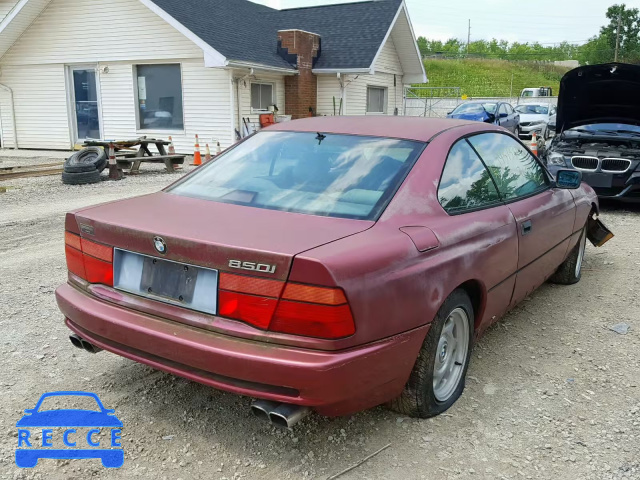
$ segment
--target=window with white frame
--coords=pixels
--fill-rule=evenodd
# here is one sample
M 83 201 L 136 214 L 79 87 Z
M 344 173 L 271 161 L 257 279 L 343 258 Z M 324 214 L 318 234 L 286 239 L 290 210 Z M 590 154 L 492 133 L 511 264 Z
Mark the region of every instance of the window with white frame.
M 151 65 L 135 65 L 135 77 L 137 88 L 138 116 L 138 130 L 184 130 L 182 85 L 180 64 L 155 64 Z
M 367 88 L 367 98 L 366 113 L 375 113 L 382 114 L 386 113 L 387 95 L 387 88 L 383 87 L 369 86 Z
M 274 104 L 274 85 L 271 83 L 251 83 L 251 107 L 253 111 L 268 111 L 270 106 Z

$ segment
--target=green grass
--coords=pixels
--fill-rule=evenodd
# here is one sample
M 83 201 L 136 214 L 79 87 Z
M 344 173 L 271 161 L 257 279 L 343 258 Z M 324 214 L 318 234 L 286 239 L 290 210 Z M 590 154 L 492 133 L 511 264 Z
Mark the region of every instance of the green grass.
M 570 69 L 549 64 L 532 62 L 514 62 L 503 60 L 466 59 L 446 60 L 437 60 L 429 59 L 424 61 L 429 83 L 422 86 L 435 87 L 461 87 L 461 95 L 466 95 L 470 97 L 499 97 L 518 96 L 523 88 L 548 86 L 553 89 L 553 94 L 557 95 L 561 77 Z M 513 78 L 513 88 L 510 86 Z

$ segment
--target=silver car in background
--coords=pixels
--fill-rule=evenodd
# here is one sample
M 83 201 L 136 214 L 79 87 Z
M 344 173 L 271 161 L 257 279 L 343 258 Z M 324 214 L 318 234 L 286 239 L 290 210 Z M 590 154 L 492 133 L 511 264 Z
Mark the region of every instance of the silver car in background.
M 531 138 L 534 131 L 539 138 L 541 137 L 547 140 L 550 136 L 551 132 L 549 128 L 549 123 L 553 123 L 553 118 L 556 114 L 556 106 L 547 103 L 543 104 L 539 104 L 528 103 L 516 106 L 515 109 L 520 115 L 520 138 Z

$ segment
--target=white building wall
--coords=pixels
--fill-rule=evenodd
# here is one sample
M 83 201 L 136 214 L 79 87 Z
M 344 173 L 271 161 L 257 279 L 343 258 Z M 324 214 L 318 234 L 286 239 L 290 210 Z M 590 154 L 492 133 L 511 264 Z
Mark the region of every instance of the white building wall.
M 66 96 L 64 67 L 60 65 L 44 65 L 42 66 L 2 66 L 1 82 L 10 87 L 13 91 L 17 135 L 19 142 L 18 147 L 23 148 L 68 149 L 70 145 L 70 137 Z M 11 133 L 11 119 L 9 99 L 8 95 L 3 95 L 1 104 L 3 135 L 5 146 L 11 147 L 15 146 Z
M 17 3 L 17 0 L 0 0 L 0 23 Z
M 335 74 L 333 75 L 319 75 L 317 78 L 317 115 L 334 115 L 334 96 L 335 98 L 335 114 L 338 114 L 340 107 L 341 90 L 339 80 Z M 342 113 L 344 114 L 346 105 L 343 103 Z
M 402 67 L 392 37 L 389 36 L 379 55 L 374 64 L 374 71 L 379 72 L 392 73 L 402 75 L 403 73 Z
M 367 86 L 374 86 L 383 87 L 387 89 L 387 115 L 394 115 L 394 108 L 398 108 L 399 114 L 402 114 L 403 94 L 402 75 L 395 75 L 395 88 L 394 85 L 394 74 L 382 73 L 377 73 L 373 75 L 361 75 L 357 77 L 349 77 L 348 81 L 355 78 L 346 88 L 346 115 L 363 115 L 367 114 L 366 110 L 367 98 Z
M 109 139 L 134 138 L 142 135 L 165 138 L 172 134 L 177 152 L 192 153 L 195 133 L 200 136 L 201 144 L 220 142 L 224 149 L 235 141 L 232 132 L 232 88 L 229 70 L 204 68 L 203 51 L 137 0 L 52 0 L 48 7 L 0 60 L 0 82 L 13 89 L 19 147 L 69 149 L 72 143 L 70 110 L 67 106 L 66 71 L 68 65 L 96 65 L 99 72 L 103 137 Z M 185 130 L 179 131 L 146 131 L 137 129 L 134 72 L 134 65 L 145 63 L 181 63 Z M 5 145 L 12 146 L 11 111 L 7 93 L 0 91 L 0 114 Z M 284 106 L 284 86 L 282 82 L 280 102 Z
M 190 58 L 201 58 L 203 54 L 201 49 L 137 0 L 53 0 L 0 61 L 5 65 L 14 65 L 58 63 L 81 63 L 132 60 Z
M 260 112 L 253 112 L 251 108 L 251 82 L 262 83 L 274 83 L 274 90 L 275 104 L 278 108 L 278 112 L 281 116 L 285 114 L 285 88 L 283 75 L 274 75 L 265 73 L 255 72 L 255 74 L 240 81 L 239 87 L 240 111 L 239 124 L 238 121 L 238 115 L 236 111 L 235 116 L 236 120 L 235 125 L 239 132 L 242 132 L 242 118 L 249 118 L 251 122 L 259 126 L 259 118 Z M 246 76 L 247 71 L 239 70 L 233 71 L 233 77 L 241 79 Z M 234 98 L 237 95 L 234 90 Z
M 204 144 L 209 143 L 213 150 L 215 141 L 219 141 L 224 149 L 233 143 L 231 124 L 231 82 L 228 70 L 205 68 L 202 60 L 189 60 L 175 61 L 181 63 L 183 92 L 184 130 L 180 131 L 152 130 L 141 130 L 137 128 L 134 70 L 134 65 L 130 63 L 109 63 L 109 73 L 100 73 L 101 99 L 104 137 L 110 139 L 135 138 L 139 136 L 166 138 L 171 134 L 177 153 L 193 153 L 195 134 L 199 135 L 204 154 Z
M 403 80 L 402 67 L 392 38 L 390 35 L 374 64 L 374 74 L 350 75 L 342 75 L 341 79 L 345 86 L 345 98 L 342 111 L 342 115 L 366 115 L 367 86 L 379 86 L 387 89 L 387 115 L 393 115 L 396 106 L 400 115 L 402 114 L 403 98 Z M 319 115 L 334 115 L 333 101 L 334 95 L 336 99 L 336 112 L 338 111 L 341 94 L 340 81 L 336 75 L 319 75 L 317 79 L 318 91 L 317 106 Z

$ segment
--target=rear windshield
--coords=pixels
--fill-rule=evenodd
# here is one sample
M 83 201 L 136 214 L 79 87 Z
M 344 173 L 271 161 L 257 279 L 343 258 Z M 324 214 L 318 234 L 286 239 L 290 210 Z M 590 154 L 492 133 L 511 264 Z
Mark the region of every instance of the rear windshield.
M 485 111 L 488 113 L 495 113 L 496 108 L 497 104 L 491 103 L 486 103 L 482 104 L 478 103 L 467 103 L 459 106 L 455 109 L 453 113 L 457 114 L 470 113 L 481 113 Z
M 519 105 L 514 109 L 518 112 L 524 114 L 537 114 L 544 115 L 548 114 L 549 110 L 547 106 L 537 105 Z
M 297 132 L 260 132 L 224 154 L 170 189 L 170 193 L 227 203 L 270 209 L 326 216 L 375 220 L 384 209 L 426 145 L 421 142 L 375 137 Z

